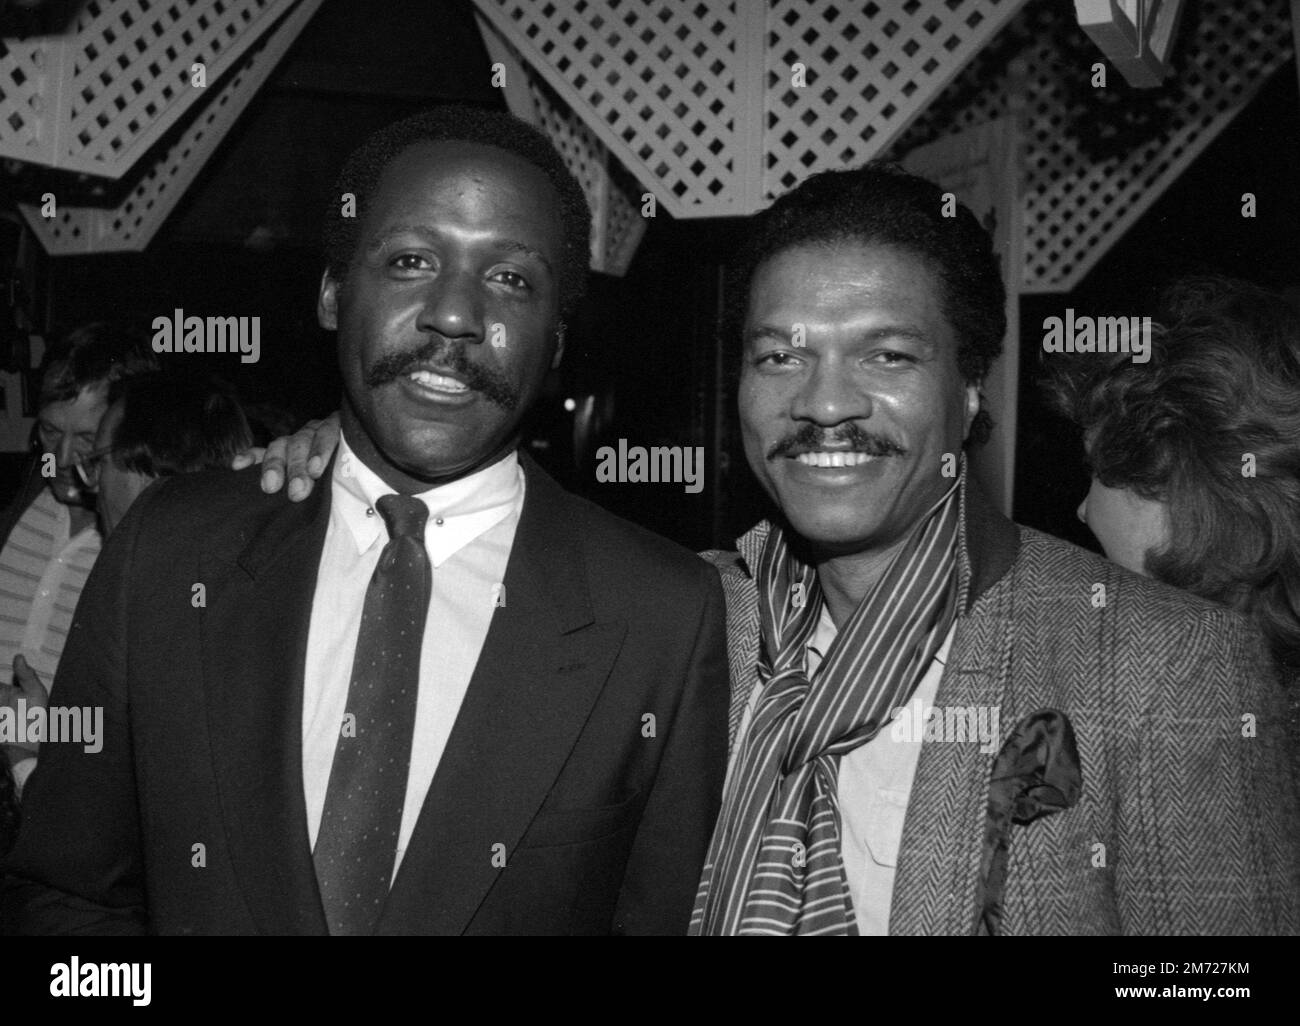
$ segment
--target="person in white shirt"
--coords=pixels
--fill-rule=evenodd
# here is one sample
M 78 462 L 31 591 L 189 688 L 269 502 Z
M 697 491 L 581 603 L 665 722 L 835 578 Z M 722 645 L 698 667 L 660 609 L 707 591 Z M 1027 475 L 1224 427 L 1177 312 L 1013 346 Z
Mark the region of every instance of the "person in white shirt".
M 122 380 L 120 392 L 99 420 L 91 450 L 77 453 L 74 470 L 79 486 L 86 494 L 94 495 L 99 535 L 107 539 L 140 493 L 161 477 L 225 467 L 234 455 L 249 448 L 253 437 L 238 400 L 230 389 L 202 373 L 183 372 L 138 372 Z M 27 713 L 48 704 L 49 695 L 39 675 L 20 652 L 14 659 L 15 673 Z M 26 738 L 23 742 L 5 745 L 19 796 L 36 763 L 41 743 Z M 8 700 L 16 706 L 16 697 L 11 693 Z
M 12 680 L 0 680 L 0 705 L 17 712 L 21 699 L 26 709 L 46 704 L 78 599 L 103 542 L 97 522 L 94 491 L 78 474 L 77 465 L 95 450 L 97 433 L 105 414 L 127 380 L 156 366 L 144 340 L 117 326 L 100 321 L 75 330 L 50 347 L 43 360 L 34 452 L 24 467 L 17 496 L 0 516 L 0 667 L 12 667 Z M 14 764 L 31 757 L 36 749 L 35 742 L 0 742 Z M 20 786 L 27 772 L 18 772 Z

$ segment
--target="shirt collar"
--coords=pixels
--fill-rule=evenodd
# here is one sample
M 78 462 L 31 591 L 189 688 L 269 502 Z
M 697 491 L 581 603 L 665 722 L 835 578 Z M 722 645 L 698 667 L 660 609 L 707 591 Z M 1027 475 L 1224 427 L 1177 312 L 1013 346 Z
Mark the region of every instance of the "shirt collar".
M 461 549 L 521 508 L 524 488 L 524 475 L 515 450 L 496 462 L 467 476 L 417 494 L 430 510 L 425 532 L 426 549 L 432 565 L 436 568 Z M 386 543 L 388 534 L 374 503 L 382 496 L 395 493 L 351 449 L 342 435 L 332 477 L 332 517 L 336 517 L 350 531 L 360 555 L 377 543 Z

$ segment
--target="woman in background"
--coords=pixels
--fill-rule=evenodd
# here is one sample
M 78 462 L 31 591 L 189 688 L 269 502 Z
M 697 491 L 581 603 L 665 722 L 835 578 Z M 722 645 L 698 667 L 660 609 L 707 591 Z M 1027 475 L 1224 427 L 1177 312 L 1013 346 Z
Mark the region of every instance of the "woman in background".
M 1081 426 L 1093 482 L 1077 512 L 1113 562 L 1240 611 L 1258 624 L 1291 695 L 1293 739 L 1300 739 L 1300 319 L 1286 300 L 1249 283 L 1220 278 L 1194 278 L 1178 283 L 1162 297 L 1149 363 L 1134 364 L 1127 355 L 1078 357 L 1050 387 L 1056 407 Z

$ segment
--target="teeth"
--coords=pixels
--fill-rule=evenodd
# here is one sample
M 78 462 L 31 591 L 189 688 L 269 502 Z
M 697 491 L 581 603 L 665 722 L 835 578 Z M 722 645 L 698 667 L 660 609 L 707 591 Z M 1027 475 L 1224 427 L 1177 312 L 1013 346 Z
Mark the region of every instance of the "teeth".
M 796 456 L 796 460 L 803 465 L 824 468 L 855 466 L 871 461 L 874 457 L 866 453 L 837 451 L 832 452 L 818 451 L 820 452 L 803 453 Z
M 409 379 L 425 387 L 448 392 L 464 392 L 469 390 L 467 386 L 453 378 L 426 371 L 415 371 L 408 375 Z

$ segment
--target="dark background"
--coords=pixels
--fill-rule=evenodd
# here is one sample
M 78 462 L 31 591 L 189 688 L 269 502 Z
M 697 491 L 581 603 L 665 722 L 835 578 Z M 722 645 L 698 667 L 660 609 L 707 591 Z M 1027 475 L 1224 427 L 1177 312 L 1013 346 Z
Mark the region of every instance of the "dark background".
M 335 409 L 339 387 L 332 336 L 316 327 L 315 298 L 322 266 L 316 237 L 336 172 L 349 151 L 375 128 L 433 104 L 456 101 L 503 109 L 501 94 L 490 86 L 489 62 L 466 1 L 388 0 L 383 5 L 327 0 L 143 254 L 40 259 L 37 308 L 50 335 L 91 320 L 111 318 L 142 326 L 178 307 L 196 315 L 261 316 L 261 362 L 242 366 L 235 355 L 203 358 L 233 378 L 246 401 L 283 406 L 296 422 Z M 660 209 L 624 278 L 593 275 L 587 308 L 571 327 L 565 364 L 551 382 L 530 434 L 531 449 L 569 488 L 693 548 L 727 544 L 762 513 L 762 502 L 739 448 L 729 359 L 717 357 L 721 270 L 745 226 L 736 220 L 674 221 Z M 1022 367 L 1015 512 L 1019 521 L 1096 548 L 1073 512 L 1088 485 L 1075 432 L 1044 409 L 1038 391 L 1043 320 L 1071 306 L 1079 313 L 1143 313 L 1157 288 L 1182 272 L 1217 271 L 1283 289 L 1300 283 L 1295 231 L 1300 221 L 1300 110 L 1293 62 L 1278 72 L 1246 110 L 1103 259 L 1073 294 L 1022 298 Z M 596 485 L 594 458 L 575 466 L 566 396 L 611 395 L 614 416 L 596 445 L 626 437 L 630 444 L 704 445 L 708 459 L 705 490 L 689 496 L 679 484 Z M 1241 218 L 1241 193 L 1255 192 L 1260 216 Z

